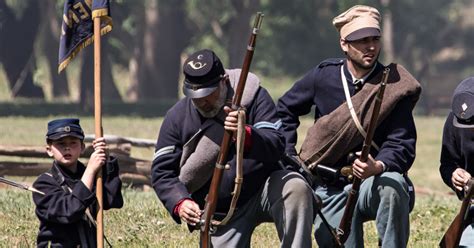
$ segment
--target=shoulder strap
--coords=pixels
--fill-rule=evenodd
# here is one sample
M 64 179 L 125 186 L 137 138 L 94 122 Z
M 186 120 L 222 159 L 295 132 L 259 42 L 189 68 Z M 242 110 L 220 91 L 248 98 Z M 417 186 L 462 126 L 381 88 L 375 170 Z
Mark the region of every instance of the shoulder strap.
M 346 78 L 343 70 L 344 66 L 341 66 L 340 72 L 345 95 L 347 103 L 352 119 L 358 130 L 364 138 L 365 139 L 367 135 L 366 131 L 363 128 L 358 118 L 353 106 L 349 92 L 347 80 Z M 378 152 L 380 149 L 377 144 L 373 141 L 372 140 L 372 145 Z
M 319 64 L 318 67 L 321 68 L 328 66 L 340 65 L 344 63 L 344 59 L 342 58 L 328 58 L 330 59 L 326 59 Z
M 64 176 L 59 169 L 58 169 L 56 164 L 53 164 L 51 171 L 51 174 L 47 173 L 46 174 L 53 177 L 60 185 L 63 190 L 67 193 L 71 193 L 73 191 L 72 190 L 67 184 Z M 86 233 L 84 229 L 84 226 L 80 223 L 82 222 L 78 222 L 77 226 L 79 237 L 80 237 L 81 247 L 93 247 L 93 244 L 89 243 L 92 242 L 92 241 L 86 237 Z M 84 213 L 83 220 L 84 220 L 88 223 L 94 225 L 92 226 L 97 226 L 90 212 L 89 208 L 86 208 L 85 215 Z
M 70 193 L 72 192 L 72 190 L 66 183 L 64 175 L 61 173 L 59 169 L 58 169 L 56 164 L 53 164 L 51 171 L 51 175 L 60 185 L 65 192 Z

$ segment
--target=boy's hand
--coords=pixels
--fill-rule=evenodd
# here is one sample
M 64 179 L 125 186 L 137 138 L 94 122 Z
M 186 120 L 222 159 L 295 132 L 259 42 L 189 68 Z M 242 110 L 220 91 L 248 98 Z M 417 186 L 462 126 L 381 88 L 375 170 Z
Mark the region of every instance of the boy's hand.
M 92 143 L 94 150 L 94 152 L 92 153 L 85 171 L 81 179 L 81 180 L 89 190 L 92 190 L 94 185 L 95 177 L 97 173 L 104 164 L 105 164 L 107 156 L 106 155 L 106 145 L 105 138 L 101 137 L 102 138 L 95 139 Z
M 102 138 L 95 139 L 92 143 L 94 150 L 94 151 L 91 156 L 88 163 L 88 168 L 90 167 L 94 171 L 94 175 L 101 167 L 101 166 L 105 164 L 106 158 L 106 145 L 105 138 L 101 137 Z
M 104 150 L 106 149 L 106 145 L 107 145 L 104 137 L 99 137 L 101 138 L 98 138 L 94 140 L 93 139 L 92 145 L 95 151 L 96 150 L 103 148 Z

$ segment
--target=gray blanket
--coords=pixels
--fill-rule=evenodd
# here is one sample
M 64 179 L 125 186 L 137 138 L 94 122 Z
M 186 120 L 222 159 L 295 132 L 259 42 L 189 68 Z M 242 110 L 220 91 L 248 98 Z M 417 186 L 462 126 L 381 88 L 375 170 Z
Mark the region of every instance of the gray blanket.
M 216 137 L 221 137 L 224 131 L 223 126 L 214 121 L 210 120 L 205 122 L 200 129 L 183 147 L 183 152 L 181 158 L 181 165 L 179 178 L 181 182 L 183 182 L 190 193 L 197 191 L 200 188 L 211 178 L 213 171 L 220 149 L 220 140 Z M 255 74 L 249 73 L 247 77 L 246 83 L 241 102 L 241 106 L 246 107 L 250 105 L 254 98 L 261 83 Z M 225 71 L 229 75 L 230 87 L 227 92 L 230 99 L 233 96 L 239 80 L 241 69 L 233 69 Z M 221 118 L 225 117 L 224 116 L 221 110 L 220 117 Z

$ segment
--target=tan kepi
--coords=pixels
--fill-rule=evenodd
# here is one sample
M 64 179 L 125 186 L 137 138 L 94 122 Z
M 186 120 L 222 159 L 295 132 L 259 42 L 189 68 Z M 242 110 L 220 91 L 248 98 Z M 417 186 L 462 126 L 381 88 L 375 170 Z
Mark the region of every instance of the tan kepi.
M 340 37 L 345 40 L 352 41 L 372 36 L 380 36 L 380 14 L 378 10 L 372 7 L 363 5 L 356 5 L 339 15 L 333 19 L 333 24 L 340 33 Z

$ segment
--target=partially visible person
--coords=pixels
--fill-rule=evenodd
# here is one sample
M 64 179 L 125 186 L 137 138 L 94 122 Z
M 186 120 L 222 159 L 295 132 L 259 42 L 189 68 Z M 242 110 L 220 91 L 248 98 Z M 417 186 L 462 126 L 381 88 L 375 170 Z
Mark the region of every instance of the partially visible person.
M 37 247 L 97 247 L 95 219 L 97 208 L 95 189 L 95 177 L 98 171 L 104 166 L 103 175 L 103 206 L 105 210 L 112 208 L 120 208 L 124 205 L 121 190 L 121 181 L 119 177 L 119 169 L 117 159 L 112 157 L 107 160 L 106 149 L 106 143 L 104 138 L 95 139 L 92 143 L 94 150 L 88 162 L 87 167 L 78 160 L 79 156 L 85 150 L 84 134 L 78 119 L 71 118 L 53 120 L 49 122 L 46 137 L 46 152 L 53 160 L 52 168 L 38 177 L 32 186 L 45 194 L 33 194 L 33 199 L 36 206 L 35 212 L 40 222 L 39 231 L 37 238 Z
M 315 193 L 321 197 L 323 204 L 322 212 L 334 228 L 339 226 L 352 185 L 348 179 L 340 176 L 341 168 L 347 166 L 352 169 L 353 175 L 363 180 L 354 212 L 349 236 L 344 247 L 363 247 L 363 222 L 374 219 L 382 247 L 406 247 L 409 239 L 409 214 L 415 198 L 409 196 L 413 191 L 407 174 L 415 159 L 416 130 L 412 112 L 421 91 L 420 85 L 401 65 L 390 64 L 391 70 L 379 118 L 379 124 L 374 134 L 373 145 L 367 162 L 348 160 L 348 156 L 361 150 L 370 117 L 370 107 L 378 89 L 385 66 L 379 62 L 379 56 L 382 48 L 380 22 L 381 18 L 378 10 L 370 6 L 356 5 L 334 18 L 333 23 L 340 34 L 339 44 L 346 58 L 334 58 L 325 60 L 312 69 L 279 99 L 277 106 L 278 113 L 283 122 L 282 127 L 286 140 L 286 157 L 296 157 L 308 164 L 315 164 L 317 169 L 315 185 Z M 296 153 L 297 129 L 300 123 L 299 117 L 308 114 L 313 108 L 315 123 L 308 131 L 300 152 Z M 335 247 L 329 232 L 318 215 L 315 221 L 315 239 L 320 247 Z M 323 170 L 323 165 L 334 170 Z
M 157 195 L 178 225 L 182 221 L 194 227 L 199 223 L 224 133 L 224 129 L 235 133 L 238 125 L 238 111 L 233 111 L 228 105 L 233 97 L 241 71 L 240 69 L 225 69 L 216 54 L 210 50 L 200 50 L 189 56 L 183 65 L 184 80 L 183 91 L 185 96 L 168 111 L 159 132 L 152 168 L 152 183 Z M 256 226 L 263 222 L 274 222 L 282 247 L 311 247 L 311 239 L 312 223 L 315 210 L 313 206 L 314 196 L 311 189 L 301 175 L 281 168 L 278 163 L 284 148 L 284 139 L 280 131 L 281 121 L 277 116 L 275 106 L 268 92 L 262 87 L 256 75 L 249 73 L 241 103 L 245 110 L 246 118 L 243 163 L 243 182 L 236 210 L 227 224 L 216 226 L 215 231 L 211 233 L 211 242 L 214 247 L 250 247 L 251 236 Z M 234 182 L 236 178 L 236 144 L 232 141 L 227 157 L 229 169 L 224 171 L 219 190 L 215 218 L 220 221 L 228 210 L 233 197 Z
M 470 77 L 463 80 L 455 89 L 452 100 L 452 108 L 446 119 L 444 126 L 443 133 L 440 163 L 440 169 L 441 176 L 446 185 L 452 189 L 457 194 L 460 199 L 463 197 L 467 183 L 474 173 L 474 77 Z M 460 247 L 474 247 L 474 226 L 473 221 L 474 207 L 471 206 L 469 213 L 470 218 L 467 218 L 470 222 L 464 230 L 460 242 Z

